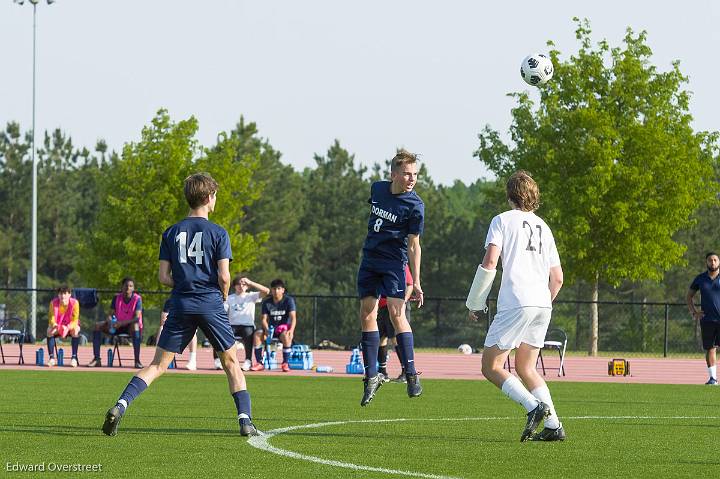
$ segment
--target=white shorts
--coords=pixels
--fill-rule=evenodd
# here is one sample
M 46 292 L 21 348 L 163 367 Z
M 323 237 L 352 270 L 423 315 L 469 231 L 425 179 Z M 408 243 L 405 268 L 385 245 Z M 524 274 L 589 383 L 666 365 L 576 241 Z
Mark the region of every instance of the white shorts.
M 497 346 L 500 350 L 508 350 L 516 348 L 522 343 L 539 348 L 543 348 L 545 336 L 551 319 L 552 308 L 536 307 L 522 307 L 498 312 L 494 317 L 484 343 L 485 347 Z

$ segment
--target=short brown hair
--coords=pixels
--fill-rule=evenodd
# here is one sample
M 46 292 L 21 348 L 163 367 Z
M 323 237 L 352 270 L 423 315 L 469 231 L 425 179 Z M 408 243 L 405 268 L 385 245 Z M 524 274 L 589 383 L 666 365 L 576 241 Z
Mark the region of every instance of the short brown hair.
M 57 294 L 70 293 L 71 293 L 71 290 L 68 285 L 64 284 L 58 287 L 56 291 Z
M 514 203 L 515 206 L 523 211 L 534 211 L 538 209 L 540 205 L 540 195 L 539 188 L 537 184 L 527 171 L 519 170 L 510 177 L 506 185 L 506 190 L 507 198 Z
M 239 284 L 240 284 L 243 277 L 242 273 L 237 273 L 239 274 L 236 274 L 232 281 L 231 286 L 234 287 Z
M 184 184 L 184 193 L 190 208 L 195 209 L 203 205 L 208 197 L 218 189 L 218 183 L 211 177 L 209 173 L 196 173 L 186 177 Z
M 406 164 L 413 164 L 417 162 L 417 155 L 410 152 L 406 150 L 401 148 L 397 152 L 391 161 L 391 165 L 392 171 L 397 171 L 401 167 Z

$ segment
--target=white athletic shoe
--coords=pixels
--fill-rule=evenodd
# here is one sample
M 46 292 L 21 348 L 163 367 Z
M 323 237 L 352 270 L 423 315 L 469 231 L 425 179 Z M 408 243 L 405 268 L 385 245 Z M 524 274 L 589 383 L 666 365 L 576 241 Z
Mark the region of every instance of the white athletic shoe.
M 78 366 L 78 362 L 76 358 L 72 358 L 71 361 L 71 367 L 73 367 L 74 368 Z
M 214 361 L 214 366 L 216 370 L 218 370 L 222 369 L 222 365 L 220 359 L 218 358 L 217 357 Z
M 193 371 L 197 370 L 197 365 L 195 360 L 191 360 L 193 361 L 188 361 L 186 364 L 186 369 L 189 370 Z
M 248 359 L 246 359 L 243 363 L 241 367 L 242 370 L 245 371 L 249 371 L 252 366 L 252 361 Z
M 54 367 L 57 363 L 56 364 L 56 359 L 53 357 L 48 360 L 48 367 Z

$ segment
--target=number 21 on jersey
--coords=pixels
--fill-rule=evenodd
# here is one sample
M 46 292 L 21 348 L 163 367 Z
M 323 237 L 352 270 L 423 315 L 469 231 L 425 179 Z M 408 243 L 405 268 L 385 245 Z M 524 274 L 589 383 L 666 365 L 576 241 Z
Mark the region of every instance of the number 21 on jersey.
M 188 256 L 194 259 L 194 263 L 197 265 L 201 265 L 203 261 L 202 238 L 203 232 L 196 232 L 193 237 L 188 249 L 187 244 L 187 232 L 181 232 L 175 237 L 175 241 L 178 245 L 179 259 L 180 263 L 188 263 Z

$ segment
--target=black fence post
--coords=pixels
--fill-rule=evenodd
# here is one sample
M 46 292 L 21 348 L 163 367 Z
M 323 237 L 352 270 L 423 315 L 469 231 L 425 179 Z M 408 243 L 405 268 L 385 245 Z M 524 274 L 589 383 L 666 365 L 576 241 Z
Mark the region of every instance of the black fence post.
M 663 357 L 667 357 L 668 349 L 668 338 L 669 316 L 669 304 L 666 303 L 665 306 L 664 329 L 664 340 Z
M 434 345 L 436 348 L 440 347 L 439 339 L 441 332 L 441 316 L 440 318 L 441 310 L 441 299 L 437 299 L 436 308 L 436 332 L 434 336 Z
M 312 310 L 313 326 L 313 346 L 317 346 L 318 343 L 317 338 L 317 296 L 313 296 L 313 306 Z

